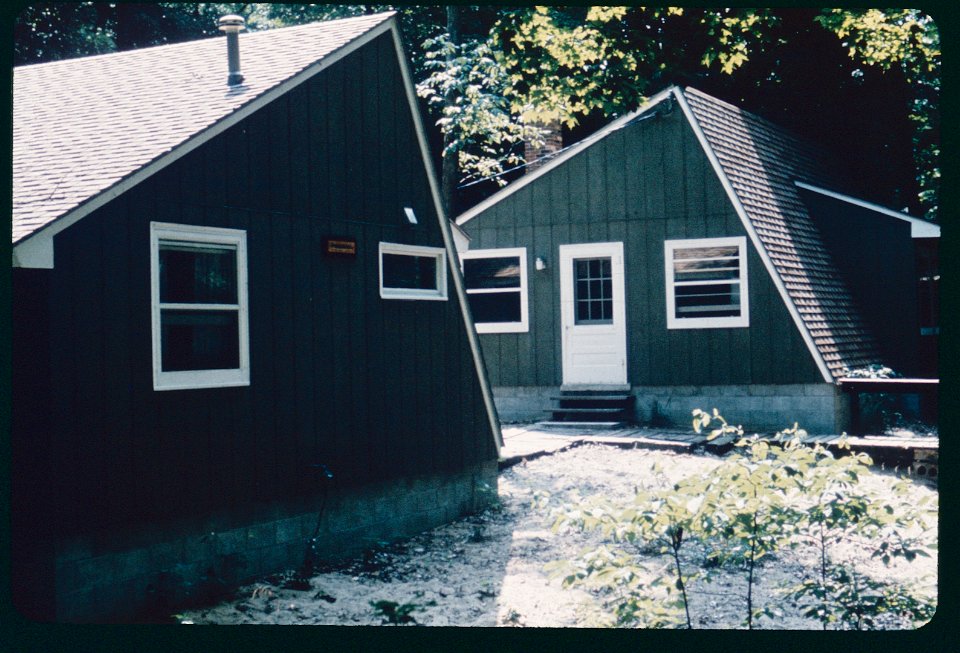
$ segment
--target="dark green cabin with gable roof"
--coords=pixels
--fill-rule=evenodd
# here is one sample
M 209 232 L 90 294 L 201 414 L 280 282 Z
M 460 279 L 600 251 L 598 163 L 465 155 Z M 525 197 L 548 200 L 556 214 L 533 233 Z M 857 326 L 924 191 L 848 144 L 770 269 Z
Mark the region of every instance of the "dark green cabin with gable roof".
M 416 533 L 475 510 L 495 495 L 499 428 L 458 273 L 449 222 L 442 214 L 413 90 L 392 14 L 375 15 L 239 35 L 240 82 L 228 68 L 227 37 L 15 68 L 14 74 L 13 355 L 12 509 L 13 521 L 13 595 L 20 610 L 32 618 L 74 622 L 125 619 L 215 597 L 218 589 L 302 564 L 311 540 L 320 556 L 342 557 L 392 538 Z
M 797 421 L 810 432 L 839 433 L 847 427 L 847 401 L 836 382 L 849 370 L 883 363 L 908 376 L 936 376 L 935 361 L 924 369 L 918 351 L 930 352 L 932 330 L 920 320 L 924 288 L 920 242 L 939 239 L 938 226 L 849 196 L 836 162 L 826 161 L 820 152 L 765 120 L 698 91 L 673 87 L 561 153 L 459 216 L 455 222 L 470 236 L 469 251 L 461 255 L 466 286 L 500 415 L 505 420 L 545 419 L 550 412 L 575 422 L 572 395 L 613 395 L 627 400 L 629 412 L 640 422 L 689 424 L 691 409 L 718 407 L 730 420 L 756 430 L 779 430 Z

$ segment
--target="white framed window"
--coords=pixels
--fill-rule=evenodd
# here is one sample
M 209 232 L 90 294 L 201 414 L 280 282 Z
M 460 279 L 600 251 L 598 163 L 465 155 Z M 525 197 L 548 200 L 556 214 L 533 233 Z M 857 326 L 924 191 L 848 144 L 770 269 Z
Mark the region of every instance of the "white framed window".
M 667 329 L 749 327 L 749 315 L 745 237 L 718 238 L 665 241 L 665 275 L 666 283 Z
M 442 248 L 380 242 L 379 247 L 380 273 L 380 297 L 386 299 L 425 300 L 447 300 L 446 250 Z
M 503 248 L 501 249 L 469 250 L 460 254 L 465 287 L 475 325 L 478 333 L 496 333 L 525 332 L 529 331 L 527 263 L 526 248 Z
M 154 390 L 190 389 L 249 385 L 249 364 L 246 232 L 240 230 L 151 222 L 150 240 L 153 371 Z

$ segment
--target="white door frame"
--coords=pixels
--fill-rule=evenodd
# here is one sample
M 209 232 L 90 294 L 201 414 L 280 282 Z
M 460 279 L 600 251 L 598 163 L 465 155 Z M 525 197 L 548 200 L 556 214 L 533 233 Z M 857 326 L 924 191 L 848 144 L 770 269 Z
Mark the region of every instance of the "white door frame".
M 623 242 L 604 242 L 567 245 L 559 245 L 562 370 L 564 386 L 583 385 L 623 385 L 627 383 L 627 361 Z M 574 306 L 573 261 L 577 259 L 610 257 L 611 261 L 613 311 L 611 324 L 576 324 Z

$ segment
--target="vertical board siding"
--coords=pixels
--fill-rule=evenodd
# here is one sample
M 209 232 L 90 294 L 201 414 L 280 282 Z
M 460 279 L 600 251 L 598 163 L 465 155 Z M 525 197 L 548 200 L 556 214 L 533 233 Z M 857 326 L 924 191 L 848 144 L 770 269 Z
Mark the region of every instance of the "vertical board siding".
M 444 246 L 392 42 L 389 33 L 335 64 L 57 236 L 57 265 L 50 278 L 50 359 L 58 362 L 49 398 L 58 447 L 48 472 L 57 501 L 51 520 L 64 535 L 153 519 L 207 515 L 315 493 L 320 485 L 313 464 L 324 463 L 335 473 L 334 483 L 343 488 L 472 465 L 495 457 L 489 425 L 452 280 L 447 302 L 384 300 L 379 297 L 379 241 Z M 244 229 L 247 236 L 251 383 L 246 387 L 156 392 L 152 385 L 149 230 L 151 220 Z M 320 253 L 324 236 L 356 238 L 356 258 L 329 258 Z M 402 208 L 413 207 L 421 224 L 406 225 Z
M 628 342 L 628 380 L 634 385 L 703 385 L 816 382 L 822 379 L 760 258 L 748 240 L 748 268 L 751 327 L 734 329 L 667 330 L 663 242 L 668 239 L 744 236 L 745 230 L 694 134 L 680 111 L 636 122 L 610 134 L 497 203 L 462 226 L 473 239 L 471 248 L 528 247 L 531 328 L 526 334 L 484 334 L 480 338 L 493 386 L 553 386 L 562 384 L 562 355 L 559 331 L 559 247 L 564 244 L 621 241 L 625 244 L 625 287 Z M 539 254 L 548 260 L 548 270 L 538 274 L 532 262 Z

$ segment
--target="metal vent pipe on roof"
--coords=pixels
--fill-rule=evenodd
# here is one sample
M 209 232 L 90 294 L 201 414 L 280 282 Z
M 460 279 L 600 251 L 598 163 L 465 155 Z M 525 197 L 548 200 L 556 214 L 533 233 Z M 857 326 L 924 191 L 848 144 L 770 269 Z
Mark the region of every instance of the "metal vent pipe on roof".
M 228 56 L 228 75 L 227 82 L 229 86 L 239 85 L 245 79 L 240 70 L 240 60 L 238 32 L 245 27 L 245 22 L 244 18 L 238 15 L 225 15 L 218 20 L 219 30 L 226 32 Z

